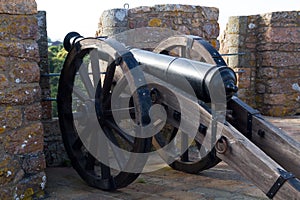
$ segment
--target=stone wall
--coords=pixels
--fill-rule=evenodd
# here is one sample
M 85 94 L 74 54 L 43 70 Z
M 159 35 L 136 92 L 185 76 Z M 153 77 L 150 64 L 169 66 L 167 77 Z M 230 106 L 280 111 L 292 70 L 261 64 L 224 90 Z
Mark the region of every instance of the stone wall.
M 39 32 L 39 37 L 38 44 L 39 48 L 40 60 L 39 64 L 41 76 L 40 80 L 41 94 L 42 102 L 41 100 L 42 112 L 41 121 L 43 125 L 44 131 L 44 151 L 46 162 L 47 167 L 63 166 L 68 165 L 70 162 L 66 153 L 64 147 L 58 122 L 58 120 L 53 118 L 52 113 L 52 102 L 45 99 L 50 99 L 51 95 L 50 84 L 50 76 L 43 76 L 50 73 L 48 62 L 48 43 L 46 21 L 46 12 L 40 10 L 37 15 L 39 29 L 38 34 Z
M 143 6 L 130 9 L 113 9 L 104 11 L 100 19 L 97 34 L 99 36 L 110 36 L 118 34 L 118 39 L 125 42 L 124 35 L 125 34 L 127 42 L 132 46 L 146 49 L 150 49 L 154 48 L 156 44 L 167 37 L 176 34 L 190 34 L 202 37 L 211 42 L 212 45 L 218 48 L 218 43 L 217 38 L 219 35 L 219 26 L 218 21 L 219 11 L 217 8 L 186 5 L 170 4 L 164 5 L 156 5 L 152 7 L 147 7 Z M 133 33 L 133 30 L 138 30 L 144 28 L 133 38 L 128 37 Z M 123 32 L 127 30 L 127 35 Z
M 298 58 L 300 41 L 299 32 L 299 12 L 296 11 L 292 12 L 277 12 L 259 15 L 247 16 L 230 17 L 225 33 L 221 37 L 221 53 L 246 53 L 243 55 L 224 57 L 229 66 L 234 68 L 238 75 L 239 97 L 252 106 L 258 109 L 265 115 L 276 116 L 294 115 L 300 113 L 299 98 L 299 93 L 294 90 L 292 86 L 299 83 L 299 56 Z M 115 9 L 104 11 L 100 19 L 99 26 L 97 33 L 98 36 L 113 36 L 124 43 L 134 47 L 149 49 L 153 49 L 158 42 L 165 38 L 175 34 L 190 34 L 200 36 L 207 40 L 219 50 L 219 46 L 217 38 L 219 34 L 218 17 L 218 9 L 198 6 L 181 5 L 171 4 L 169 5 L 157 5 L 153 7 L 140 7 L 129 9 Z M 144 27 L 153 28 L 136 31 Z M 135 37 L 130 37 L 133 33 Z
M 242 52 L 246 54 L 244 55 L 227 57 L 227 62 L 229 66 L 235 69 L 238 73 L 239 88 L 238 96 L 242 99 L 262 112 L 263 114 L 271 116 L 281 116 L 299 114 L 300 110 L 299 92 L 295 91 L 295 86 L 300 83 L 300 59 L 299 55 L 300 51 L 300 11 L 292 11 L 290 12 L 276 12 L 259 15 L 230 17 L 225 31 L 221 38 L 221 47 L 220 51 L 223 53 L 233 53 Z
M 42 107 L 40 103 L 41 97 L 41 90 L 39 85 L 40 75 L 40 70 L 38 65 L 39 59 L 39 53 L 37 41 L 39 36 L 38 33 L 37 9 L 35 0 L 11 0 L 10 2 L 4 1 L 0 1 L 0 96 L 0 199 L 24 199 L 43 195 L 43 191 L 46 183 L 46 176 L 44 172 L 45 166 L 45 162 L 43 150 L 43 127 L 40 121 L 42 114 Z

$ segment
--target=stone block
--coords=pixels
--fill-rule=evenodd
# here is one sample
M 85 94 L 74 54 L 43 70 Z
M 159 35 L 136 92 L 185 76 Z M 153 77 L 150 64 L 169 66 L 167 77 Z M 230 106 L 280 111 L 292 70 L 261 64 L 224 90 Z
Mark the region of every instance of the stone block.
M 206 39 L 207 39 L 207 35 L 205 34 L 203 29 L 201 28 L 195 28 L 191 30 L 190 29 L 190 34 L 205 38 Z
M 151 12 L 152 11 L 151 7 L 145 6 L 139 6 L 141 7 L 132 8 L 128 10 L 128 15 L 130 18 L 132 14 L 145 13 Z
M 265 19 L 264 21 L 270 24 L 272 24 L 272 26 L 286 26 L 284 27 L 291 26 L 299 26 L 299 11 L 284 11 L 280 12 L 274 12 L 263 15 L 262 15 Z
M 278 69 L 271 67 L 260 67 L 258 70 L 258 75 L 256 75 L 260 78 L 267 79 L 277 78 L 278 76 Z
M 229 34 L 227 37 L 228 47 L 230 48 L 235 47 L 239 47 L 240 45 L 240 39 L 238 34 Z
M 229 20 L 227 24 L 226 32 L 229 34 L 246 34 L 247 28 L 247 23 L 248 19 L 247 16 L 232 16 L 228 18 L 230 19 Z
M 2 92 L 1 91 L 8 87 L 9 83 L 9 82 L 5 74 L 1 74 L 0 72 L 0 94 L 2 94 Z
M 279 48 L 283 45 L 281 44 L 268 43 L 262 42 L 260 43 L 256 43 L 256 49 L 259 51 L 277 51 L 281 49 Z
M 26 107 L 24 111 L 24 116 L 27 121 L 37 121 L 41 119 L 42 113 L 42 107 L 40 102 L 36 103 L 35 103 L 31 105 L 27 106 Z
M 13 194 L 14 188 L 10 186 L 1 186 L 0 199 L 4 200 L 13 199 Z
M 14 15 L 7 18 L 9 19 L 8 24 L 9 22 L 9 26 L 7 28 L 8 33 L 9 31 L 10 40 L 13 40 L 14 38 L 24 40 L 32 39 L 36 40 L 37 38 L 38 28 L 37 19 L 34 14 L 29 16 L 25 15 Z
M 110 10 L 105 10 L 102 14 L 100 20 L 103 27 L 127 27 L 128 23 L 128 13 L 127 9 L 112 9 Z
M 299 52 L 299 43 L 281 43 L 279 47 L 278 46 L 278 51 L 287 52 Z
M 265 51 L 267 52 L 262 52 L 261 51 L 260 56 L 262 59 L 261 65 L 264 66 L 280 67 L 293 66 L 298 66 L 300 62 L 299 52 L 288 52 L 270 51 Z
M 22 164 L 22 168 L 26 174 L 31 174 L 37 173 L 43 171 L 46 167 L 46 165 L 44 153 L 41 152 L 36 154 L 25 155 Z
M 0 73 L 1 71 L 5 71 L 9 70 L 10 66 L 9 62 L 8 61 L 9 59 L 7 57 L 3 56 L 0 55 Z
M 245 38 L 245 42 L 250 43 L 255 43 L 256 45 L 257 41 L 257 38 L 256 33 L 247 33 L 247 37 Z
M 4 156 L 0 158 L 0 184 L 2 189 L 2 186 L 7 185 L 11 183 L 12 183 L 15 178 L 16 175 L 20 169 L 19 161 L 10 156 L 6 155 L 4 155 Z
M 22 124 L 22 118 L 23 118 L 21 109 L 17 107 L 8 106 L 4 108 L 0 108 L 1 113 L 0 118 L 0 134 L 12 129 L 15 129 L 21 126 Z
M 52 102 L 47 101 L 43 101 L 41 102 L 42 110 L 42 114 L 41 118 L 44 120 L 53 118 L 52 117 Z
M 11 82 L 16 82 L 16 80 L 20 80 L 17 82 L 22 83 L 28 83 L 39 82 L 40 76 L 40 69 L 37 63 L 36 62 L 32 62 L 19 60 L 17 62 L 13 62 L 11 71 L 9 73 Z
M 268 43 L 300 43 L 299 28 L 300 27 L 268 27 L 264 35 L 264 41 Z
M 33 103 L 34 102 L 39 101 L 41 96 L 41 92 L 40 87 L 36 84 L 25 85 L 19 84 L 14 84 L 16 85 L 12 85 L 9 89 L 4 91 L 3 93 L 4 94 L 0 96 L 0 104 L 9 105 L 29 105 Z M 17 82 L 20 80 L 16 79 L 15 81 Z
M 47 181 L 46 174 L 43 172 L 39 172 L 41 173 L 34 174 L 31 176 L 24 177 L 15 187 L 14 196 L 15 199 L 41 199 L 43 198 L 45 194 L 44 191 Z
M 35 153 L 43 151 L 43 131 L 42 124 L 40 123 L 33 123 L 12 132 L 6 136 L 4 144 L 5 149 L 8 153 L 15 154 L 24 154 Z
M 191 25 L 193 28 L 197 28 L 202 26 L 203 23 L 201 19 L 199 18 L 193 18 L 191 21 Z
M 219 9 L 215 7 L 203 7 L 205 6 L 201 7 L 202 11 L 202 15 L 204 16 L 203 18 L 208 20 L 211 21 L 218 21 L 219 17 Z
M 20 41 L 22 40 L 18 41 L 5 41 L 0 43 L 0 55 L 9 57 L 22 58 L 26 58 L 30 60 L 38 62 L 39 61 L 39 57 L 38 44 L 33 40 Z
M 256 92 L 259 94 L 264 94 L 266 92 L 266 88 L 265 84 L 259 83 L 257 83 L 256 86 Z
M 279 77 L 286 78 L 299 78 L 300 76 L 300 72 L 299 68 L 296 67 L 293 69 L 290 68 L 290 69 L 283 68 L 285 69 L 279 69 Z
M 261 107 L 261 111 L 263 115 L 276 117 L 285 116 L 289 114 L 289 113 L 285 106 L 281 105 L 264 105 Z
M 210 37 L 207 38 L 217 38 L 219 34 L 219 27 L 218 23 L 214 24 L 210 23 L 204 23 L 203 27 L 202 27 L 204 32 Z
M 288 86 L 290 86 L 292 85 L 292 81 L 289 79 L 279 79 L 273 78 L 275 79 L 265 80 L 266 88 L 266 92 L 268 93 L 275 94 L 282 93 L 284 94 L 288 92 L 292 91 L 292 88 Z
M 21 0 L 10 0 L 9 3 L 6 1 L 1 1 L 0 4 L 0 13 L 13 14 L 36 14 L 37 12 L 37 5 L 35 1 L 36 0 L 25 0 L 27 1 Z
M 189 35 L 190 33 L 190 31 L 188 27 L 184 25 L 180 25 L 179 27 L 178 25 L 177 32 L 178 30 L 181 34 L 185 34 Z
M 285 94 L 264 94 L 264 102 L 265 104 L 274 105 L 285 105 L 285 104 L 287 100 L 287 95 Z
M 244 88 L 248 88 L 249 89 L 251 85 L 251 68 L 237 68 L 234 70 L 238 71 L 242 71 L 242 72 L 237 74 L 238 87 Z
M 179 12 L 195 12 L 195 10 L 201 8 L 198 6 L 189 5 L 175 4 L 159 4 L 161 5 L 156 5 L 154 6 L 154 10 L 157 12 L 176 12 L 174 13 Z
M 245 44 L 245 48 L 249 50 L 251 49 L 255 49 L 257 45 L 256 43 L 247 43 L 247 41 Z

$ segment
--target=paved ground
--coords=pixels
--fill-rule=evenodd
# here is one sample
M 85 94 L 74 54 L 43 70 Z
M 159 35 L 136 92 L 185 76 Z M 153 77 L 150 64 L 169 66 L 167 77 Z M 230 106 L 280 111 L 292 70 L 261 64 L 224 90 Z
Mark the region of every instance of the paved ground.
M 100 199 L 115 200 L 119 199 L 126 200 L 169 200 L 174 199 L 183 200 L 192 200 L 196 199 L 211 200 L 223 200 L 227 199 L 248 200 L 267 199 L 263 193 L 255 186 L 229 167 L 226 163 L 221 162 L 219 165 L 198 175 L 192 175 L 176 171 L 166 167 L 158 171 L 140 175 L 140 177 L 132 184 L 127 187 L 114 192 L 106 192 L 89 187 L 84 183 L 72 168 L 47 168 L 46 172 L 48 177 L 48 182 L 46 190 L 46 200 L 52 200 L 70 199 L 75 200 L 89 200 Z M 267 118 L 273 123 L 285 130 L 293 137 L 300 141 L 300 116 L 291 118 Z

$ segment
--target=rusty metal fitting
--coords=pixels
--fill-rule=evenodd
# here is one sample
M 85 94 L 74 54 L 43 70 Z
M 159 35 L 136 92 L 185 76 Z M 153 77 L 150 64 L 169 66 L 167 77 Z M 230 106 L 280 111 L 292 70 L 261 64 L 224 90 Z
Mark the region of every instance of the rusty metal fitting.
M 218 153 L 223 154 L 227 151 L 228 145 L 226 137 L 222 136 L 221 136 L 220 140 L 219 138 L 216 144 L 215 148 L 217 152 Z

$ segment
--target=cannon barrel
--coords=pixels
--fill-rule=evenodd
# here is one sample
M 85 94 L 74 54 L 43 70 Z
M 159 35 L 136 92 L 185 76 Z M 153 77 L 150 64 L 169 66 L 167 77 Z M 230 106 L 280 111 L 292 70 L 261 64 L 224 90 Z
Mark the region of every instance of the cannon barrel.
M 134 48 L 130 50 L 139 63 L 142 65 L 144 71 L 173 85 L 181 89 L 186 91 L 187 82 L 192 88 L 197 98 L 205 102 L 211 102 L 211 97 L 215 95 L 214 101 L 220 101 L 216 98 L 226 95 L 226 99 L 228 100 L 237 92 L 238 88 L 236 85 L 237 79 L 234 71 L 230 68 L 226 66 L 219 66 L 184 58 L 175 57 L 163 54 L 159 54 L 144 50 Z M 66 50 L 69 51 L 77 41 L 84 39 L 78 32 L 71 32 L 66 35 L 63 43 Z M 220 99 L 222 102 L 224 99 Z
M 144 71 L 173 85 L 181 89 L 186 90 L 186 80 L 194 91 L 198 99 L 200 99 L 205 102 L 211 102 L 211 96 L 217 95 L 217 97 L 222 94 L 226 95 L 226 99 L 230 99 L 233 95 L 238 89 L 236 85 L 236 76 L 233 70 L 226 66 L 219 66 L 201 62 L 184 58 L 175 57 L 167 55 L 154 53 L 149 51 L 137 49 L 131 49 L 130 51 L 132 52 L 135 58 L 143 67 Z M 211 94 L 212 89 L 214 94 Z M 218 101 L 218 98 L 213 100 Z

